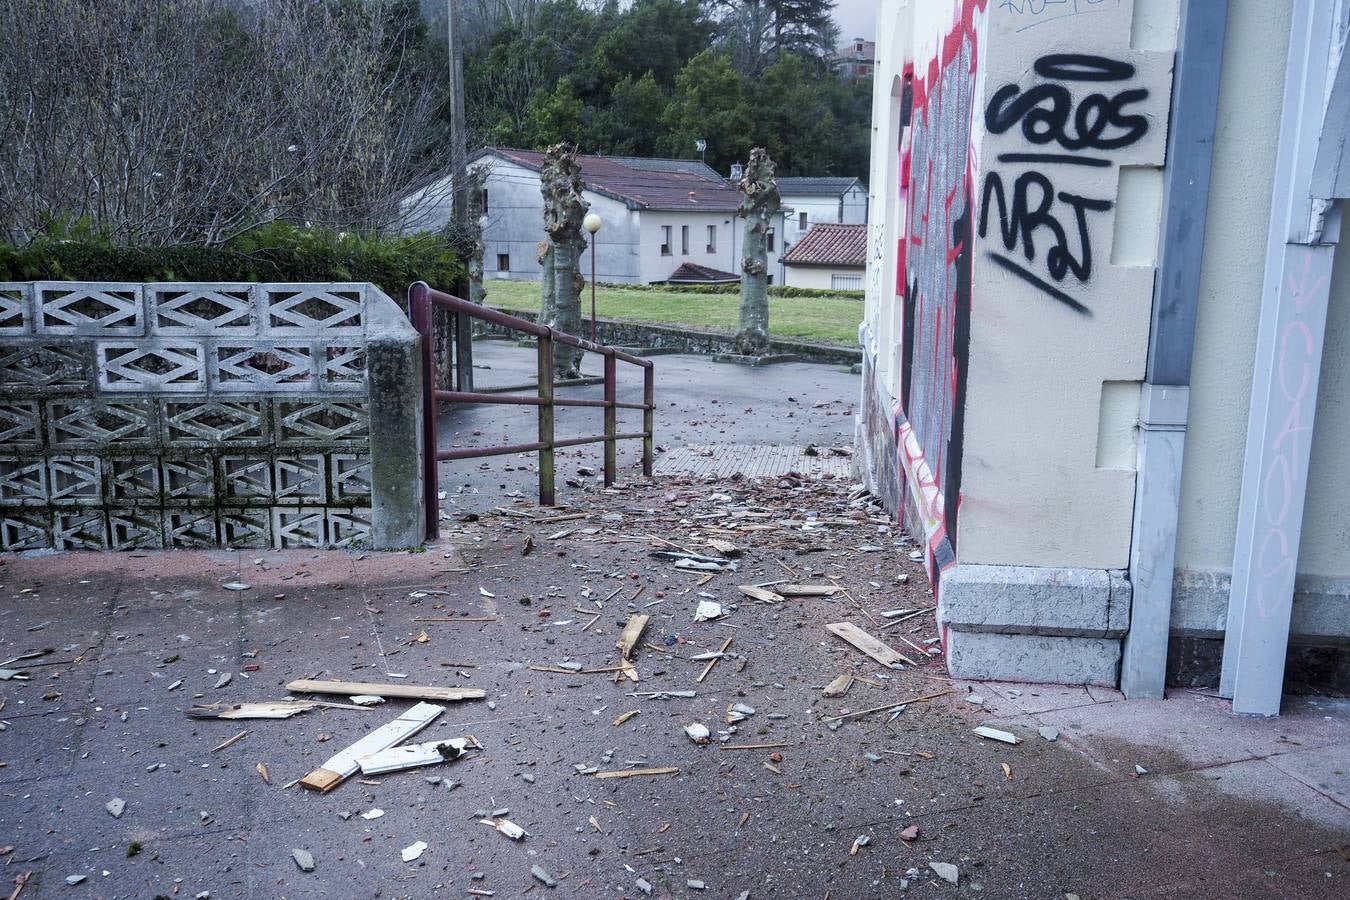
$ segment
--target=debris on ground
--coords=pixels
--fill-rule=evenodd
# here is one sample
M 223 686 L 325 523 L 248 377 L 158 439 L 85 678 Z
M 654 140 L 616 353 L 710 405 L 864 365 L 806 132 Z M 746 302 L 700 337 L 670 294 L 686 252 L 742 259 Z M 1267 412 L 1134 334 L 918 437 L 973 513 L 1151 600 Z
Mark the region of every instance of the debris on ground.
M 424 841 L 418 840 L 411 845 L 402 849 L 401 854 L 402 861 L 406 863 L 414 861 L 420 858 L 429 845 Z
M 422 702 L 417 704 L 394 720 L 382 726 L 327 760 L 323 765 L 301 778 L 300 785 L 306 788 L 326 793 L 332 790 L 360 768 L 360 759 L 378 751 L 394 746 L 428 725 L 444 711 L 444 707 Z
M 114 797 L 105 804 L 106 811 L 115 818 L 120 818 L 123 814 L 126 805 L 124 800 L 119 797 Z
M 192 706 L 187 712 L 190 717 L 201 719 L 285 719 L 318 707 L 322 704 L 314 701 L 289 700 L 279 701 L 250 702 L 235 704 L 205 704 Z
M 1039 735 L 1047 741 L 1052 742 L 1057 741 L 1059 734 L 1058 730 L 1049 726 L 1040 726 L 1038 730 Z
M 306 850 L 297 848 L 291 850 L 291 855 L 296 864 L 302 872 L 313 872 L 315 869 L 315 862 L 311 853 Z
M 696 622 L 708 621 L 720 618 L 724 615 L 724 610 L 719 602 L 710 600 L 700 600 L 695 611 L 694 620 Z
M 684 730 L 689 739 L 696 744 L 705 745 L 710 742 L 710 733 L 708 728 L 704 725 L 700 723 L 693 723 L 684 726 Z
M 887 668 L 899 668 L 901 662 L 914 666 L 916 663 L 850 622 L 826 623 L 826 629 Z
M 471 749 L 482 749 L 476 738 L 470 735 L 463 738 L 452 738 L 414 744 L 394 746 L 366 755 L 358 760 L 361 772 L 366 775 L 382 774 L 461 759 Z
M 951 884 L 957 885 L 959 881 L 959 872 L 958 867 L 952 864 L 944 862 L 930 862 L 929 866 L 938 877 Z
M 543 868 L 540 865 L 536 864 L 531 867 L 531 875 L 537 880 L 547 887 L 552 888 L 557 886 L 556 880 Z
M 503 817 L 495 818 L 488 817 L 479 820 L 480 824 L 488 825 L 494 828 L 499 832 L 512 840 L 519 841 L 523 840 L 529 833 L 517 824 Z
M 986 726 L 979 726 L 972 730 L 976 734 L 985 738 L 1013 745 L 1020 743 L 1022 740 L 1012 733 Z
M 353 682 L 302 679 L 288 682 L 286 690 L 296 693 L 316 693 L 358 696 L 374 695 L 385 698 L 417 699 L 449 702 L 485 698 L 487 693 L 481 689 L 470 688 Z

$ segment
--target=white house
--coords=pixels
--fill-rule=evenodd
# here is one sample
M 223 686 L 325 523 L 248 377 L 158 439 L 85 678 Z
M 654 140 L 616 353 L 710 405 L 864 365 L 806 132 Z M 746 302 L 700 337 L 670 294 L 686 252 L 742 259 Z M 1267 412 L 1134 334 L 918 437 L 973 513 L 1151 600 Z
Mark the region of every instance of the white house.
M 816 224 L 790 248 L 784 257 L 785 274 L 784 282 L 786 286 L 838 290 L 863 290 L 866 261 L 867 229 L 866 224 Z
M 698 161 L 578 155 L 588 204 L 604 223 L 596 238 L 596 279 L 605 283 L 650 283 L 667 281 L 683 264 L 693 263 L 684 273 L 711 270 L 722 276 L 740 272 L 738 256 L 744 222 L 736 214 L 740 193 L 712 169 Z M 544 239 L 539 171 L 545 156 L 540 152 L 489 147 L 475 156 L 470 164 L 486 168 L 487 207 L 484 219 L 485 278 L 533 280 L 541 275 L 537 246 Z M 450 217 L 447 179 L 428 185 L 405 200 L 405 218 L 413 231 L 442 228 Z M 771 283 L 782 284 L 782 239 L 790 209 L 778 214 L 770 234 L 769 270 Z M 590 273 L 589 253 L 583 261 L 583 272 Z
M 868 202 L 867 189 L 859 179 L 847 177 L 778 177 L 777 181 L 783 205 L 792 210 L 784 236 L 789 248 L 804 236 L 811 226 L 818 224 L 837 224 L 862 225 L 867 223 Z

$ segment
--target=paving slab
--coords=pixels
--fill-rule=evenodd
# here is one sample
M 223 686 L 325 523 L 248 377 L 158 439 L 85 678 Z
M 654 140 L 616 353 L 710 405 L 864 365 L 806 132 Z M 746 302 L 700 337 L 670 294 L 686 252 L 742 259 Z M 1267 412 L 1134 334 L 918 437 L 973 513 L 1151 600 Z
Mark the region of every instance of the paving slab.
M 146 554 L 131 573 L 115 554 L 5 559 L 4 597 L 37 583 L 55 628 L 91 627 L 98 638 L 87 659 L 30 684 L 1 684 L 0 842 L 16 847 L 6 871 L 33 868 L 32 896 L 312 896 L 469 897 L 468 888 L 495 890 L 496 896 L 637 897 L 636 877 L 654 885 L 653 896 L 778 897 L 1143 897 L 1344 896 L 1350 865 L 1335 849 L 1350 843 L 1342 764 L 1350 708 L 1328 700 L 1292 700 L 1281 720 L 1235 719 L 1217 699 L 1182 691 L 1157 704 L 1125 702 L 1114 693 L 1027 685 L 972 685 L 947 678 L 941 657 L 889 670 L 826 631 L 825 624 L 848 620 L 915 658 L 937 632 L 930 612 L 888 629 L 880 611 L 932 607 L 908 540 L 834 479 L 665 480 L 587 493 L 582 519 L 559 521 L 525 503 L 446 522 L 446 541 L 420 553 Z M 293 677 L 395 680 L 484 688 L 488 698 L 449 704 L 422 739 L 474 735 L 484 747 L 458 762 L 346 781 L 326 795 L 286 786 L 414 703 L 392 699 L 370 710 L 320 708 L 286 720 L 192 721 L 183 712 L 195 700 L 280 700 Z M 611 673 L 535 672 L 530 664 L 613 667 L 617 634 L 634 611 L 652 616 L 633 660 L 640 682 L 614 681 Z M 684 572 L 650 553 L 675 545 L 711 554 L 711 538 L 729 539 L 745 550 L 734 573 Z M 832 575 L 848 594 L 758 604 L 736 591 L 737 584 L 829 583 Z M 754 706 L 728 742 L 783 745 L 732 751 L 719 746 L 728 704 Z M 518 844 L 472 817 L 500 806 L 530 835 Z M 676 766 L 678 775 L 598 779 L 575 766 L 605 771 L 640 766 Z M 997 722 L 1025 737 L 1015 748 L 975 737 L 972 727 Z M 694 623 L 693 610 L 706 593 L 728 608 L 723 620 Z M 840 673 L 859 676 L 845 697 L 823 698 L 821 688 Z M 701 683 L 698 654 L 719 649 L 729 636 L 733 644 Z M 960 866 L 960 885 L 942 883 L 927 866 L 936 860 Z M 683 727 L 697 720 L 713 730 L 713 744 L 693 745 Z M 417 617 L 494 616 L 484 623 L 417 623 Z M 101 559 L 117 594 L 109 604 L 97 589 Z M 401 850 L 421 839 L 429 845 L 419 860 L 403 863 Z M 312 852 L 316 870 L 300 872 L 291 849 Z M 128 802 L 120 820 L 103 810 L 113 794 Z M 530 875 L 540 864 L 559 885 L 548 890 Z M 929 694 L 892 721 L 884 709 Z M 883 707 L 829 728 L 826 717 Z M 694 698 L 628 695 L 693 689 Z M 1051 723 L 1062 733 L 1054 744 L 1036 734 Z M 234 673 L 227 688 L 214 689 L 220 670 Z M 910 824 L 921 829 L 913 844 L 900 837 Z M 616 728 L 620 712 L 641 712 Z

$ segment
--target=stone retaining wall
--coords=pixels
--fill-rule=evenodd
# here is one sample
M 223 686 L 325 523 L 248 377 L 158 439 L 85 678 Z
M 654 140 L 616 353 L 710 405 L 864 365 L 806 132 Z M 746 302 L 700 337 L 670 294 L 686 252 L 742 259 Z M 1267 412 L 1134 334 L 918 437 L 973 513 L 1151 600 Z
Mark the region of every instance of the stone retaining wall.
M 667 326 L 597 318 L 597 342 L 607 345 L 648 349 L 668 349 L 680 352 L 710 355 L 736 353 L 734 335 L 727 333 L 694 330 L 683 326 Z M 791 355 L 802 361 L 849 366 L 862 363 L 861 349 L 778 339 L 772 339 L 770 346 L 771 355 Z M 533 322 L 538 318 L 535 312 L 510 309 L 502 309 L 507 313 Z M 583 336 L 589 336 L 589 318 L 583 317 Z M 490 332 L 507 333 L 505 329 L 488 326 Z
M 0 549 L 125 549 L 194 547 L 413 546 L 421 542 L 420 377 L 417 336 L 395 302 L 369 284 L 262 284 L 30 282 L 0 284 Z

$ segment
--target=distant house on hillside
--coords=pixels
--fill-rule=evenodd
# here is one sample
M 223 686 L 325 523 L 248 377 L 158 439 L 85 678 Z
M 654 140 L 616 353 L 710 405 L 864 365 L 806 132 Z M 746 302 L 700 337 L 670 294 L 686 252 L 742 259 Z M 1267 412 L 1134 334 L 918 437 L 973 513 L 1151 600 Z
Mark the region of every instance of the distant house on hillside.
M 854 38 L 850 43 L 837 49 L 835 56 L 832 61 L 833 68 L 836 73 L 843 76 L 857 78 L 870 77 L 875 67 L 876 45 L 874 41 L 868 41 L 861 38 Z
M 738 260 L 743 222 L 735 215 L 741 194 L 711 168 L 699 161 L 578 155 L 588 203 L 604 222 L 596 242 L 596 277 L 601 282 L 648 283 L 669 281 L 683 267 L 682 281 L 696 284 L 698 271 L 713 272 L 712 284 L 741 269 Z M 545 157 L 540 152 L 491 147 L 477 154 L 470 163 L 487 168 L 487 207 L 484 221 L 485 277 L 536 280 L 541 274 L 537 245 L 544 239 L 539 172 Z M 450 217 L 450 182 L 444 178 L 407 197 L 403 211 L 410 230 L 421 231 L 443 228 Z M 781 251 L 788 209 L 776 216 L 769 237 L 769 272 L 773 283 L 782 283 Z M 583 272 L 590 275 L 589 253 L 583 261 Z
M 868 201 L 867 190 L 859 179 L 847 177 L 778 177 L 777 181 L 783 205 L 793 210 L 783 234 L 789 248 L 797 243 L 812 226 L 819 224 L 837 224 L 862 225 L 867 223 Z
M 867 226 L 863 224 L 820 224 L 812 227 L 803 238 L 793 245 L 784 258 L 786 274 L 784 282 L 787 286 L 840 290 L 862 290 L 866 259 Z

